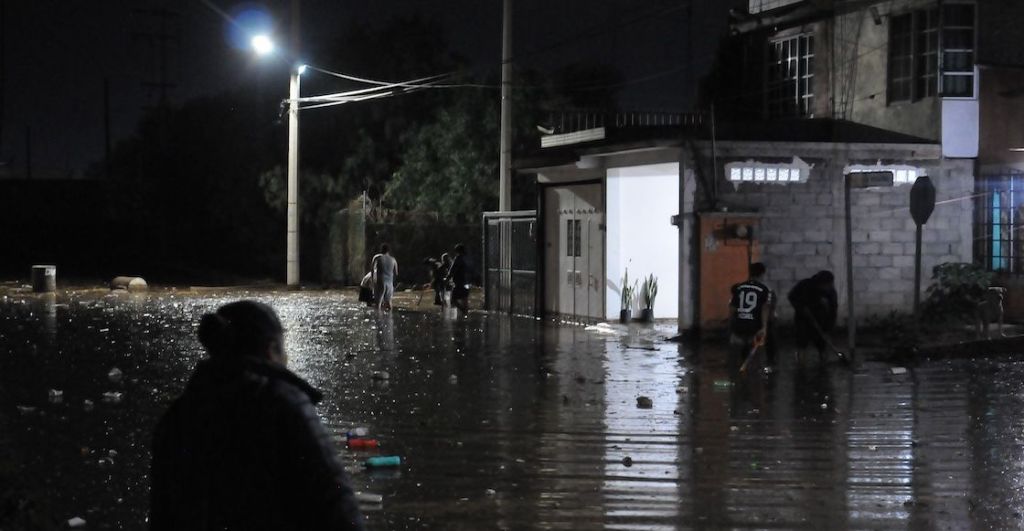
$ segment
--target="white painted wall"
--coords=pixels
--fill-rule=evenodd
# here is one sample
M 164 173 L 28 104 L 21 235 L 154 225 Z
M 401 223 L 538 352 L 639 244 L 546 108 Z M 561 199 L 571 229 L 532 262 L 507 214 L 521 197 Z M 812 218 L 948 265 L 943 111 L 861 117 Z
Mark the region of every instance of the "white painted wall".
M 960 99 L 952 98 L 942 100 L 942 142 L 943 156 L 951 158 L 977 158 L 979 149 L 979 103 L 977 99 Z
M 618 319 L 620 307 L 620 286 L 623 273 L 627 267 L 632 280 L 653 273 L 659 280 L 659 291 L 654 308 L 655 318 L 677 318 L 679 309 L 679 230 L 671 224 L 671 217 L 679 213 L 679 163 L 667 163 L 609 169 L 606 176 L 606 203 L 607 213 L 606 246 L 606 318 Z

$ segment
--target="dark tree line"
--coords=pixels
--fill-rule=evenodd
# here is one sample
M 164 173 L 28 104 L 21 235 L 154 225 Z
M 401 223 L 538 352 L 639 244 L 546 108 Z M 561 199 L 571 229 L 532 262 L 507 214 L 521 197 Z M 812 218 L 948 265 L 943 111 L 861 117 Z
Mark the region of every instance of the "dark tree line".
M 426 90 L 396 97 L 303 112 L 301 119 L 300 207 L 305 265 L 316 265 L 316 243 L 326 231 L 331 214 L 365 192 L 372 202 L 388 209 L 429 212 L 444 223 L 476 223 L 481 211 L 497 209 L 499 98 L 497 72 L 475 72 L 450 51 L 439 27 L 421 18 L 398 18 L 378 30 L 357 28 L 308 52 L 323 67 L 377 79 L 397 81 L 450 72 L 448 83 L 487 86 Z M 124 232 L 136 256 L 152 258 L 140 267 L 165 269 L 169 275 L 190 273 L 189 269 L 231 271 L 241 276 L 279 275 L 283 266 L 287 119 L 275 103 L 283 97 L 279 92 L 246 88 L 157 111 L 146 117 L 133 137 L 115 147 L 111 162 L 110 199 L 106 213 L 111 224 Z M 539 146 L 537 129 L 548 108 L 611 106 L 611 92 L 590 87 L 616 82 L 616 75 L 606 69 L 573 66 L 548 76 L 518 70 L 514 98 L 516 111 L 515 152 L 528 152 Z M 364 87 L 314 73 L 303 78 L 303 96 Z M 517 178 L 515 191 L 517 208 L 534 208 L 534 191 Z M 588 86 L 586 90 L 566 93 L 565 86 Z

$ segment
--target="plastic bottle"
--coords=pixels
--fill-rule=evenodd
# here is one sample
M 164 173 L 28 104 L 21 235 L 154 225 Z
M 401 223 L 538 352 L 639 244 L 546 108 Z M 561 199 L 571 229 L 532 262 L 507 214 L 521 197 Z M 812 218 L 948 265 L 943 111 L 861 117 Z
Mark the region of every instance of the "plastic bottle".
M 386 467 L 396 467 L 401 465 L 401 458 L 398 456 L 377 456 L 368 458 L 365 462 L 365 466 L 369 468 Z

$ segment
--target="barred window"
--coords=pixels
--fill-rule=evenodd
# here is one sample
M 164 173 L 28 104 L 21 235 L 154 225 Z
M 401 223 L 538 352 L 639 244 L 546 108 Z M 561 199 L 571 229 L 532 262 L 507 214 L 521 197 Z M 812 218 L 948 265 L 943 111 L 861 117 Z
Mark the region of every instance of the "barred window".
M 971 3 L 946 3 L 941 8 L 929 8 L 891 17 L 889 29 L 887 96 L 889 102 L 911 101 L 938 95 L 946 97 L 972 97 L 974 93 L 974 42 L 975 6 Z
M 977 186 L 978 190 L 975 207 L 975 260 L 990 271 L 996 271 L 1018 273 L 1024 272 L 1024 244 L 1024 235 L 1022 231 L 1024 219 L 1024 173 L 1017 171 L 1008 171 L 1001 175 L 989 175 L 978 180 Z
M 914 60 L 913 49 L 913 20 L 910 14 L 891 18 L 890 27 L 889 64 L 888 92 L 890 101 L 904 101 L 913 99 Z
M 975 10 L 973 4 L 944 4 L 942 14 L 942 95 L 950 97 L 972 97 L 974 93 L 974 74 Z
M 813 117 L 814 45 L 814 36 L 810 34 L 800 34 L 792 37 L 771 41 L 769 45 L 768 74 L 768 114 L 773 117 Z

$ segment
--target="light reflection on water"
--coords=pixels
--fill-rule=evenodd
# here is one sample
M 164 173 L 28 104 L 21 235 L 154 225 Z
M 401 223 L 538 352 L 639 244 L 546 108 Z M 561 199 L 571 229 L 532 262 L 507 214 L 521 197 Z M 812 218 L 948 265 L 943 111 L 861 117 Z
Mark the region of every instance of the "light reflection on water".
M 368 453 L 339 452 L 359 489 L 385 494 L 384 509 L 368 515 L 374 529 L 635 529 L 795 527 L 810 528 L 1001 528 L 1021 525 L 1024 435 L 1020 419 L 1024 365 L 1009 360 L 943 361 L 925 364 L 900 377 L 890 374 L 887 366 L 870 363 L 852 373 L 836 367 L 795 372 L 786 358 L 778 375 L 730 390 L 714 384 L 725 376 L 722 351 L 708 347 L 697 364 L 686 347 L 651 339 L 656 333 L 599 334 L 579 328 L 478 314 L 463 320 L 402 311 L 381 315 L 336 292 L 258 293 L 245 294 L 276 306 L 286 327 L 291 368 L 326 391 L 321 416 L 336 436 L 353 426 L 367 426 L 384 445 L 383 453 L 401 455 L 406 463 L 398 472 L 366 474 L 359 465 Z M 85 293 L 0 300 L 0 460 L 14 455 L 20 485 L 44 493 L 62 520 L 78 514 L 105 527 L 137 528 L 145 517 L 149 436 L 158 415 L 181 389 L 202 352 L 193 335 L 199 315 L 241 295 L 157 292 L 146 294 Z M 111 389 L 125 393 L 122 405 L 102 404 L 100 396 Z M 125 381 L 114 385 L 105 375 L 114 365 L 125 372 Z M 48 389 L 64 390 L 64 403 L 47 404 Z M 652 398 L 653 409 L 637 409 L 640 394 Z M 35 414 L 18 414 L 17 405 L 38 407 Z M 111 449 L 118 453 L 112 465 L 100 462 Z M 96 401 L 95 411 L 84 412 L 83 400 Z

